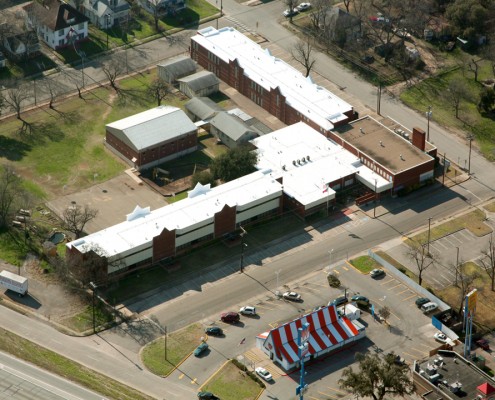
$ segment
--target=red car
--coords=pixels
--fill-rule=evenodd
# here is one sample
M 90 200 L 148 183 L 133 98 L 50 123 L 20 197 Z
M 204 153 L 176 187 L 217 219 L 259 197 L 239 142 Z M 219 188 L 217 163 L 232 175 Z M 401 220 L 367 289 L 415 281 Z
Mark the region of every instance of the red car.
M 221 320 L 222 322 L 231 323 L 235 323 L 239 322 L 240 318 L 240 315 L 236 312 L 228 312 L 221 314 Z
M 489 344 L 489 342 L 485 339 L 479 339 L 476 343 L 478 346 L 484 350 L 488 351 L 490 349 Z

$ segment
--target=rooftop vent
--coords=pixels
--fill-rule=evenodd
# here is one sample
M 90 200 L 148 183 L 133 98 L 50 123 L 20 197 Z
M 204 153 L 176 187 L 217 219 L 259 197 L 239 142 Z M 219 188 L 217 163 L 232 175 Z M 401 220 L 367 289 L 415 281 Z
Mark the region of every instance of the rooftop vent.
M 292 160 L 294 161 L 292 162 L 295 167 L 297 165 L 297 161 L 296 160 Z
M 380 141 L 380 146 L 383 147 L 384 147 L 384 145 L 382 141 Z
M 302 159 L 303 164 L 305 161 L 306 163 L 306 160 L 304 156 Z
M 309 155 L 305 158 L 309 161 L 310 161 L 310 157 Z
M 402 155 L 401 153 L 400 155 L 400 159 L 403 161 L 405 161 L 405 160 Z
M 365 134 L 364 130 L 362 128 L 358 128 L 360 129 L 360 133 Z
M 286 165 L 283 165 L 282 168 L 285 172 L 286 169 Z

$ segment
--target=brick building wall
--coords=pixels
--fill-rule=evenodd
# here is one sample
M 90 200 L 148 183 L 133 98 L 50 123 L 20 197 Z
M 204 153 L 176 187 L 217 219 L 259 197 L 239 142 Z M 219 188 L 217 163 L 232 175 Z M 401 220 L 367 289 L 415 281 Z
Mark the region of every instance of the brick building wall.
M 226 204 L 223 209 L 219 212 L 215 214 L 214 219 L 214 237 L 218 238 L 228 233 L 235 231 L 236 227 L 236 207 L 230 207 Z
M 157 262 L 165 258 L 171 257 L 175 256 L 175 247 L 176 230 L 170 231 L 168 229 L 164 229 L 159 236 L 153 237 L 153 262 Z

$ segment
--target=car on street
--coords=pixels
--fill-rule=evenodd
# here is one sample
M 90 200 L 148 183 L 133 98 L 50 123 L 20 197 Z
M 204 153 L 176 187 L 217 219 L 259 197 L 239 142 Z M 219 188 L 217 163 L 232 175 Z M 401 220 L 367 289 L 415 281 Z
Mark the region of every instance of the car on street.
M 243 315 L 256 315 L 256 308 L 252 306 L 245 306 L 240 308 L 239 313 Z
M 333 306 L 331 305 L 338 306 L 348 303 L 348 298 L 345 296 L 340 296 L 336 298 L 328 303 L 328 306 Z
M 212 336 L 219 336 L 223 334 L 223 330 L 220 327 L 216 326 L 213 326 L 205 328 L 205 333 Z
M 421 298 L 416 299 L 415 303 L 418 308 L 419 308 L 423 305 L 431 301 L 430 300 L 430 299 L 423 297 Z
M 438 332 L 434 334 L 435 341 L 436 340 L 442 343 L 447 343 L 448 339 L 446 335 L 440 332 Z
M 230 311 L 230 312 L 223 313 L 220 317 L 222 322 L 229 323 L 235 323 L 239 322 L 240 318 L 240 316 L 238 313 Z
M 201 400 L 219 400 L 221 399 L 213 394 L 214 393 L 208 392 L 198 392 L 197 397 Z
M 265 368 L 261 367 L 257 367 L 255 370 L 256 374 L 266 381 L 270 381 L 273 379 L 272 376 Z
M 282 297 L 287 300 L 294 301 L 298 302 L 302 300 L 301 295 L 295 292 L 286 292 L 284 293 L 283 293 Z
M 490 350 L 490 348 L 488 340 L 484 339 L 480 339 L 476 341 L 476 345 L 477 345 L 481 348 L 486 351 Z
M 311 8 L 311 4 L 307 2 L 302 2 L 304 3 L 300 3 L 296 8 L 296 10 L 300 12 L 302 11 L 309 10 L 307 9 Z
M 287 18 L 288 17 L 292 17 L 298 14 L 300 12 L 296 9 L 291 9 L 293 10 L 288 9 L 283 12 L 283 16 Z
M 351 301 L 357 303 L 357 305 L 365 306 L 369 306 L 370 302 L 370 301 L 367 297 L 360 295 L 355 295 L 351 297 Z
M 381 277 L 385 275 L 385 271 L 381 269 L 373 269 L 370 273 L 371 278 L 375 279 Z
M 207 350 L 209 346 L 208 345 L 206 342 L 202 342 L 193 352 L 194 356 L 198 357 Z

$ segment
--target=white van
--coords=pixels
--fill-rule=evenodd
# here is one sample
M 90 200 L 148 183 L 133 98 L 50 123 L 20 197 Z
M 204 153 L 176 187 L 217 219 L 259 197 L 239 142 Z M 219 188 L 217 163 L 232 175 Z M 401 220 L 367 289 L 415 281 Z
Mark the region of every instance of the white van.
M 425 314 L 430 312 L 438 308 L 438 306 L 436 303 L 432 302 L 429 302 L 421 306 L 421 309 Z

